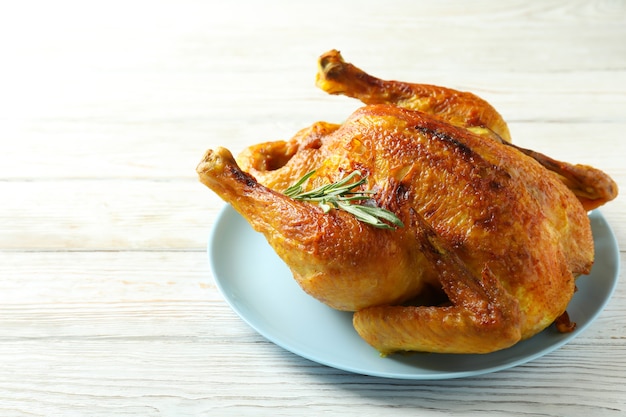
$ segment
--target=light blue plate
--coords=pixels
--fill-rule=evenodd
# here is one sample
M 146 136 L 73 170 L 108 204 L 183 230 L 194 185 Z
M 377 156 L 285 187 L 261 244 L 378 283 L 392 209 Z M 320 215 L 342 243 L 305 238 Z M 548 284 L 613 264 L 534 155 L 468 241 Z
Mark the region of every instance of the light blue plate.
M 576 331 L 562 335 L 551 327 L 530 339 L 505 350 L 483 355 L 422 354 L 394 355 L 383 358 L 358 336 L 352 325 L 352 313 L 336 311 L 319 302 L 305 293 L 297 284 L 286 266 L 275 253 L 261 234 L 255 232 L 243 218 L 227 205 L 218 216 L 210 238 L 208 251 L 213 274 L 220 290 L 227 301 L 243 320 L 268 340 L 300 356 L 324 365 L 351 372 L 372 376 L 420 380 L 446 379 L 473 376 L 510 368 L 542 356 L 562 346 L 585 330 L 601 312 L 613 293 L 619 275 L 619 254 L 617 242 L 604 217 L 596 210 L 590 214 L 596 249 L 596 260 L 590 275 L 580 277 L 577 282 L 578 290 L 567 309 L 571 319 L 577 323 Z

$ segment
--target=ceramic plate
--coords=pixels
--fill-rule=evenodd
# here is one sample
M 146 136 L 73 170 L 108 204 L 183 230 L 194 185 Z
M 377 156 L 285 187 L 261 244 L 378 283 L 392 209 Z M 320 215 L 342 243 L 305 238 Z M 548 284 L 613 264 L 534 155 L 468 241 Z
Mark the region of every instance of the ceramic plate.
M 227 205 L 219 215 L 211 234 L 208 251 L 212 270 L 219 289 L 232 308 L 255 330 L 270 341 L 298 355 L 321 364 L 347 371 L 372 376 L 419 380 L 467 377 L 505 369 L 522 364 L 551 352 L 571 340 L 586 329 L 600 313 L 611 296 L 617 281 L 619 265 L 618 246 L 610 227 L 598 210 L 590 214 L 596 249 L 596 260 L 590 275 L 580 277 L 577 282 L 578 290 L 567 309 L 571 319 L 577 323 L 577 329 L 572 333 L 560 334 L 551 327 L 530 339 L 505 350 L 483 355 L 425 354 L 421 353 L 392 355 L 383 358 L 358 336 L 352 325 L 352 314 L 331 309 L 308 295 L 297 285 L 290 272 L 261 234 L 255 232 L 243 218 Z

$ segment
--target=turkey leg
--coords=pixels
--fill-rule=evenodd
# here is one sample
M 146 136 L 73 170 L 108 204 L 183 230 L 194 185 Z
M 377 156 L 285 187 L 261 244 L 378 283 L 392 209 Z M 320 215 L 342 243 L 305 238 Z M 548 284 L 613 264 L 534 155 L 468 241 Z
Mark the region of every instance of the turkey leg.
M 547 169 L 557 174 L 563 183 L 575 194 L 586 210 L 592 210 L 614 199 L 618 194 L 618 186 L 612 178 L 600 170 L 587 165 L 573 164 L 556 160 L 536 151 L 522 148 L 509 143 L 503 142 L 507 145 L 511 146 L 534 159 Z
M 355 313 L 353 320 L 354 326 L 362 338 L 384 355 L 398 351 L 416 351 L 446 353 L 486 353 L 510 347 L 521 339 L 521 321 L 518 301 L 505 290 L 499 280 L 485 266 L 480 277 L 471 273 L 420 214 L 411 209 L 412 228 L 416 230 L 416 244 L 431 264 L 435 266 L 442 287 L 450 300 L 451 306 L 378 306 L 366 308 Z
M 207 151 L 197 170 L 201 181 L 234 207 L 252 226 L 256 231 L 263 233 L 269 243 L 290 268 L 297 282 L 309 294 L 332 307 L 341 310 L 354 311 L 370 305 L 402 302 L 417 295 L 427 284 L 423 275 L 424 258 L 417 247 L 404 248 L 401 239 L 391 233 L 410 235 L 405 228 L 394 230 L 381 230 L 362 223 L 346 212 L 333 210 L 325 214 L 316 204 L 298 201 L 258 183 L 254 178 L 240 169 L 230 152 L 225 147 Z M 381 257 L 394 264 L 395 268 L 390 271 L 386 262 L 380 262 Z
M 491 137 L 494 133 L 504 140 L 510 141 L 510 134 L 506 123 L 498 112 L 486 101 L 469 92 L 463 92 L 439 86 L 383 80 L 370 75 L 353 65 L 344 61 L 339 51 L 332 50 L 320 56 L 318 63 L 318 72 L 316 78 L 316 85 L 323 90 L 331 94 L 341 94 L 361 100 L 364 104 L 395 104 L 401 107 L 413 110 L 418 110 L 438 117 L 454 125 L 470 129 L 476 133 Z

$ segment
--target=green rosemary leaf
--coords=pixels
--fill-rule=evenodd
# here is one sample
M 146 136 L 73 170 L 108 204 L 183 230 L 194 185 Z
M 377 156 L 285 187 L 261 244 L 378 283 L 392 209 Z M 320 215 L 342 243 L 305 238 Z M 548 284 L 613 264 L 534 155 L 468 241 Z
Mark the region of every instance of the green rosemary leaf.
M 377 207 L 373 207 L 360 205 L 359 207 L 361 211 L 365 212 L 374 216 L 378 217 L 387 221 L 398 227 L 404 227 L 403 222 L 393 213 L 387 210 Z
M 293 185 L 287 188 L 284 192 L 287 196 L 292 197 L 292 198 L 301 193 L 302 193 L 302 186 L 315 172 L 315 170 L 312 170 L 304 175 L 302 178 Z
M 362 176 L 360 171 L 356 170 L 337 182 L 326 184 L 308 191 L 303 191 L 303 186 L 306 182 L 315 172 L 314 170 L 307 173 L 294 184 L 285 190 L 284 194 L 297 200 L 318 203 L 325 214 L 334 208 L 339 209 L 351 214 L 358 220 L 378 228 L 391 229 L 395 227 L 404 227 L 403 222 L 392 212 L 383 208 L 352 203 L 371 199 L 371 195 L 375 192 L 370 190 L 362 191 L 353 191 L 358 187 L 366 183 L 367 178 Z M 358 176 L 358 180 L 354 181 Z
M 363 210 L 364 206 L 350 204 L 343 202 L 339 202 L 338 207 L 339 208 L 353 215 L 360 221 L 377 227 L 384 228 L 392 228 L 388 224 L 384 223 L 377 218 L 377 216 L 367 212 L 368 211 Z

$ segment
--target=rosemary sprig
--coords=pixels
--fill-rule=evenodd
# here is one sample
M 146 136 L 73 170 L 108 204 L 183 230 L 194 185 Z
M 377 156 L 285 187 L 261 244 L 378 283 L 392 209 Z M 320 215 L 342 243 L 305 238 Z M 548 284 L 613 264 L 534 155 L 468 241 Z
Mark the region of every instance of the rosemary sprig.
M 294 184 L 285 190 L 284 194 L 297 200 L 318 203 L 325 214 L 334 208 L 345 211 L 353 215 L 360 221 L 378 228 L 389 229 L 404 226 L 403 222 L 392 212 L 380 207 L 352 203 L 358 201 L 370 200 L 374 191 L 353 191 L 367 181 L 367 177 L 362 177 L 360 171 L 354 171 L 339 181 L 321 186 L 309 191 L 304 191 L 303 185 L 315 172 L 314 170 L 307 173 Z M 356 181 L 352 181 L 357 177 L 361 177 Z

